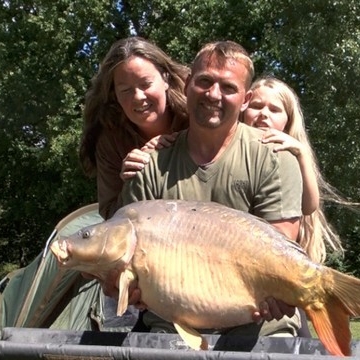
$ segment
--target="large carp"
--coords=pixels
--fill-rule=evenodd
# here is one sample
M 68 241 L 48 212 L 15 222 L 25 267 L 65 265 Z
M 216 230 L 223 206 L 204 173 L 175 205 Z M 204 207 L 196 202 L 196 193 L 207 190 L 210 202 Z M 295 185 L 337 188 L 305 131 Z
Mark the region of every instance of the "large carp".
M 271 296 L 293 306 L 304 309 L 325 348 L 333 355 L 350 355 L 351 333 L 349 327 L 349 316 L 360 316 L 360 280 L 311 261 L 301 249 L 265 222 L 247 213 L 228 208 L 220 204 L 174 200 L 152 200 L 134 203 L 122 208 L 109 220 L 83 229 L 72 236 L 61 238 L 52 244 L 51 248 L 61 266 L 92 274 L 100 279 L 105 279 L 110 270 L 117 268 L 122 272 L 119 278 L 119 316 L 127 307 L 129 283 L 137 278 L 143 301 L 149 309 L 164 319 L 173 322 L 181 337 L 193 348 L 203 348 L 206 342 L 195 329 L 210 328 L 226 328 L 252 322 L 252 314 L 266 297 Z

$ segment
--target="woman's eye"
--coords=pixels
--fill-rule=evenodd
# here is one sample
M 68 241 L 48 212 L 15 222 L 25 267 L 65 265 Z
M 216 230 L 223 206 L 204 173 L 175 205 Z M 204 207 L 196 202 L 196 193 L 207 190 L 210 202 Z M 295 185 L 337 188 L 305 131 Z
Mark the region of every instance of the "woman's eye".
M 282 111 L 282 109 L 278 107 L 271 107 L 270 110 L 271 112 L 276 113 L 281 113 Z
M 117 90 L 121 93 L 126 93 L 130 91 L 130 88 L 124 88 Z
M 142 83 L 140 87 L 142 90 L 149 89 L 147 88 L 151 87 L 152 83 L 150 82 L 144 82 L 146 83 Z
M 120 94 L 130 92 L 132 87 L 127 84 L 117 84 L 116 86 L 115 84 L 115 89 L 116 93 Z

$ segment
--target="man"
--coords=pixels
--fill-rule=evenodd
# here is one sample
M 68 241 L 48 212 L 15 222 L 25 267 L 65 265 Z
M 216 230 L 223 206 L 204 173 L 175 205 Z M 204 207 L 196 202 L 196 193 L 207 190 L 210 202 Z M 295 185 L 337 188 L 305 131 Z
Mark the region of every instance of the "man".
M 138 172 L 134 178 L 125 183 L 119 207 L 136 201 L 159 198 L 210 201 L 218 202 L 233 208 L 249 212 L 265 219 L 291 239 L 296 240 L 301 212 L 302 178 L 296 159 L 288 152 L 273 153 L 271 145 L 265 146 L 259 142 L 261 131 L 237 122 L 241 112 L 245 110 L 251 97 L 250 87 L 254 72 L 253 64 L 247 53 L 239 44 L 229 41 L 206 44 L 196 56 L 191 73 L 186 84 L 186 89 L 189 117 L 189 129 L 181 133 L 171 147 L 151 153 L 150 161 L 142 172 Z M 261 314 L 266 319 L 280 319 L 260 324 L 251 324 L 236 328 L 236 333 L 245 335 L 296 334 L 300 325 L 297 314 L 290 318 L 282 315 L 289 309 L 273 299 L 268 299 L 259 310 L 259 314 L 254 314 L 254 319 L 259 319 Z M 154 331 L 166 330 L 171 331 L 159 318 L 147 311 L 144 315 L 144 323 Z

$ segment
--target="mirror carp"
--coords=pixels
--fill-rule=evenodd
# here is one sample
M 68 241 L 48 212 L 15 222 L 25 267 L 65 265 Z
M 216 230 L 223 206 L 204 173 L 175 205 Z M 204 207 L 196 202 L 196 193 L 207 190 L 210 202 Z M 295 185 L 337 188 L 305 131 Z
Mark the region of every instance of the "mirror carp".
M 129 286 L 135 281 L 140 289 L 142 301 L 148 309 L 169 322 L 173 322 L 180 335 L 189 346 L 195 349 L 207 349 L 207 342 L 196 329 L 227 328 L 252 322 L 252 315 L 262 301 L 269 295 L 290 305 L 304 309 L 325 348 L 333 355 L 350 355 L 351 332 L 349 326 L 349 318 L 360 316 L 360 280 L 310 260 L 304 251 L 295 243 L 289 240 L 268 223 L 248 213 L 232 209 L 216 203 L 178 200 L 148 200 L 130 204 L 118 210 L 111 219 L 85 228 L 71 236 L 59 239 L 50 246 L 61 267 L 85 272 L 104 280 L 111 270 L 120 270 L 118 315 L 124 313 L 128 305 Z

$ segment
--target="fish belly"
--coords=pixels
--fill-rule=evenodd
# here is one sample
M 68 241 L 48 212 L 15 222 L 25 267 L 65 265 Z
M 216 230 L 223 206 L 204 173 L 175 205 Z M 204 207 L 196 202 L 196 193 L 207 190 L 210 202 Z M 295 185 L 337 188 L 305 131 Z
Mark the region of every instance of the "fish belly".
M 256 306 L 254 295 L 248 289 L 232 265 L 228 264 L 211 262 L 197 256 L 190 250 L 179 249 L 171 251 L 147 251 L 145 266 L 138 266 L 136 270 L 142 295 L 142 299 L 148 307 L 152 311 L 168 321 L 185 323 L 196 328 L 221 328 L 234 326 L 251 322 L 251 317 Z
M 269 294 L 259 281 L 266 278 L 257 275 L 266 270 L 266 264 L 262 264 L 257 257 L 258 247 L 250 251 L 253 247 L 244 246 L 251 238 L 242 238 L 237 226 L 229 226 L 227 219 L 221 219 L 210 216 L 189 216 L 185 211 L 183 215 L 178 211 L 175 217 L 165 213 L 157 223 L 155 215 L 139 222 L 136 226 L 138 241 L 137 250 L 134 257 L 133 265 L 137 274 L 142 295 L 142 299 L 149 309 L 168 321 L 180 321 L 197 328 L 224 328 L 252 322 L 252 314 L 258 307 L 258 303 Z

